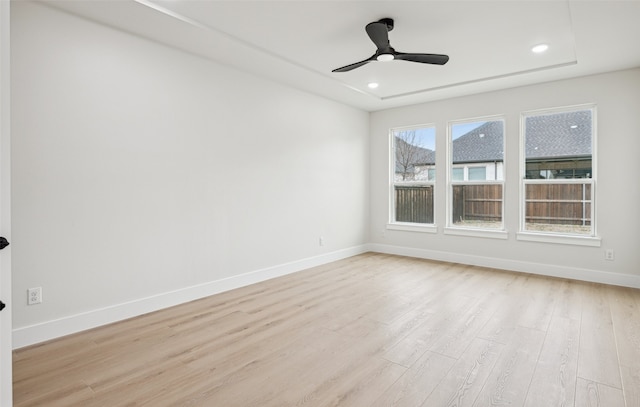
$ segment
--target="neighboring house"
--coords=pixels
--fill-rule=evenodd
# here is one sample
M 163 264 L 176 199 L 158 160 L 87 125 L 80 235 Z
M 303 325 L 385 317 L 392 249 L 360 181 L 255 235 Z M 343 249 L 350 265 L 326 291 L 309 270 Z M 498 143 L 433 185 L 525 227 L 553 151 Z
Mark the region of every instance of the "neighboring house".
M 470 181 L 496 180 L 503 179 L 504 169 L 504 130 L 503 122 L 495 121 L 490 121 L 474 129 L 452 141 L 453 162 L 452 171 L 452 181 Z
M 553 121 L 544 116 L 528 117 L 526 123 L 528 131 L 526 149 L 526 175 L 527 179 L 544 178 L 548 179 L 587 178 L 592 178 L 592 128 L 591 111 L 578 111 L 552 115 Z
M 591 178 L 591 119 L 589 110 L 560 114 L 553 114 L 551 123 L 548 117 L 543 116 L 527 117 L 526 171 L 528 179 Z M 452 142 L 453 160 L 452 181 L 476 181 L 504 179 L 504 140 L 502 122 L 492 121 L 484 124 L 459 137 Z M 435 151 L 417 147 L 416 161 L 406 169 L 410 176 L 405 175 L 405 180 L 435 180 Z M 396 180 L 402 180 L 403 168 L 396 163 Z M 407 143 L 397 138 L 396 143 Z M 518 139 L 512 138 L 508 142 L 513 142 Z

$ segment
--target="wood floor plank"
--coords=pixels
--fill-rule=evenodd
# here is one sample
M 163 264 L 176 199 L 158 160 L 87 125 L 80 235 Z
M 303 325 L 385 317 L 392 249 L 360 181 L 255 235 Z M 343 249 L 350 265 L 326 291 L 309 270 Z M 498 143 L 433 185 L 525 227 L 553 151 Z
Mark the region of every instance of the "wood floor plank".
M 474 339 L 463 355 L 458 359 L 444 379 L 437 386 L 422 405 L 423 407 L 436 406 L 457 407 L 472 406 L 480 393 L 504 346 L 498 343 L 481 339 Z
M 602 383 L 617 388 L 621 388 L 620 367 L 618 361 L 618 351 L 616 343 L 607 292 L 599 286 L 591 285 L 586 292 L 582 315 L 578 369 L 578 376 L 594 382 Z
M 428 351 L 409 369 L 381 396 L 370 407 L 413 407 L 422 405 L 427 398 L 446 375 L 456 361 L 455 359 L 432 352 Z
M 608 296 L 619 360 L 622 385 L 627 406 L 640 406 L 640 290 L 620 287 L 607 287 Z
M 317 395 L 321 401 L 318 405 L 322 407 L 353 406 L 369 406 L 406 372 L 406 368 L 380 358 L 376 358 L 370 363 L 358 366 L 352 366 L 347 375 L 340 380 L 335 380 L 332 382 L 333 386 L 322 389 L 324 391 Z
M 630 363 L 621 366 L 621 374 L 623 393 L 626 405 L 628 407 L 640 406 L 640 367 L 637 362 L 634 364 L 629 358 Z
M 519 324 L 526 327 L 546 331 L 551 320 L 555 306 L 555 304 L 560 296 L 560 290 L 559 286 L 561 280 L 554 281 L 554 284 L 549 284 L 549 280 L 543 278 L 538 276 L 527 276 L 525 284 L 525 289 L 520 300 L 525 302 L 526 306 L 523 309 L 523 313 L 520 319 Z
M 475 402 L 474 406 L 480 407 L 489 406 L 523 406 L 545 337 L 545 332 L 525 327 L 516 327 L 513 340 L 506 344 Z
M 628 289 L 386 254 L 366 253 L 95 329 L 14 351 L 14 406 L 116 407 L 121 406 L 312 406 L 492 406 L 640 406 L 640 290 Z
M 70 346 L 60 346 L 64 341 L 58 341 L 34 347 L 34 355 L 24 355 L 15 362 L 13 387 L 14 391 L 14 403 L 18 404 L 26 400 L 36 398 L 40 395 L 50 393 L 66 387 L 71 383 L 80 387 L 84 386 L 82 374 L 83 366 L 92 365 L 105 355 L 98 352 L 98 348 L 90 342 L 83 342 L 84 347 L 77 347 L 78 343 L 72 337 Z M 93 354 L 77 352 L 78 349 L 93 350 Z M 43 352 L 49 345 L 52 349 L 51 353 Z
M 430 351 L 457 358 L 464 352 L 468 345 L 498 309 L 505 306 L 505 298 L 501 295 L 489 295 L 478 302 L 465 312 L 447 322 L 445 329 L 440 330 L 437 338 L 429 347 Z
M 276 396 L 266 398 L 273 406 L 288 405 L 314 405 L 321 401 L 317 399 L 321 389 L 329 382 L 334 381 L 337 373 L 349 369 L 344 366 L 345 362 L 344 356 L 349 355 L 348 359 L 353 360 L 354 356 L 351 351 L 353 345 L 352 338 L 329 330 L 325 330 L 322 335 L 313 335 L 319 340 L 309 341 L 314 350 L 312 357 L 305 360 L 299 360 L 295 362 L 295 378 L 292 382 L 290 372 L 281 370 L 283 380 L 286 384 L 280 387 L 272 386 L 269 380 L 270 393 Z M 370 362 L 371 351 L 363 353 L 361 364 Z M 262 405 L 266 405 L 263 398 Z M 306 343 L 303 347 L 309 347 Z
M 582 317 L 582 310 L 585 290 L 587 289 L 590 284 L 584 282 L 569 280 L 559 280 L 559 293 L 562 295 L 559 295 L 554 308 L 553 315 L 571 319 L 580 320 Z
M 622 390 L 599 383 L 593 382 L 579 377 L 577 380 L 575 406 L 594 407 L 625 407 L 625 402 Z
M 528 407 L 551 406 L 574 406 L 577 374 L 578 355 L 580 334 L 580 321 L 556 316 L 551 320 L 527 395 L 524 405 Z
M 14 405 L 18 405 L 28 407 L 41 407 L 43 406 L 58 407 L 87 406 L 94 400 L 94 392 L 84 383 L 80 381 L 76 382 L 72 382 L 68 381 L 66 384 L 56 389 L 47 392 L 43 391 L 36 397 L 26 399 L 22 397 L 14 402 Z
M 243 357 L 231 374 L 224 376 L 219 376 L 208 385 L 195 392 L 192 399 L 197 401 L 194 405 L 215 405 L 234 406 L 269 405 L 274 402 L 281 401 L 282 391 L 294 377 L 297 383 L 301 374 L 311 366 L 317 365 L 321 357 L 326 357 L 326 353 L 318 350 L 319 342 L 324 340 L 333 349 L 343 346 L 348 346 L 344 340 L 338 338 L 329 331 L 310 332 L 301 336 L 287 346 L 277 349 L 265 349 L 261 352 L 250 351 L 253 356 L 249 359 Z M 211 369 L 217 368 L 216 364 L 212 364 Z M 204 372 L 208 370 L 200 368 Z M 162 398 L 157 399 L 161 402 Z
M 434 314 L 423 323 L 416 327 L 387 351 L 385 352 L 384 357 L 388 360 L 406 367 L 410 367 L 441 337 L 442 333 L 447 331 L 452 321 L 457 321 L 470 310 L 473 305 L 477 303 L 477 299 L 468 297 L 460 297 L 452 295 L 444 301 L 448 304 L 443 304 L 442 312 Z
M 478 334 L 479 338 L 495 341 L 506 344 L 514 340 L 516 334 L 519 326 L 526 325 L 522 320 L 529 302 L 525 300 L 526 283 L 528 279 L 528 275 L 519 275 L 514 280 L 509 282 L 505 288 L 505 292 L 501 295 L 506 295 L 507 297 L 504 301 L 504 306 L 499 307 L 483 327 Z

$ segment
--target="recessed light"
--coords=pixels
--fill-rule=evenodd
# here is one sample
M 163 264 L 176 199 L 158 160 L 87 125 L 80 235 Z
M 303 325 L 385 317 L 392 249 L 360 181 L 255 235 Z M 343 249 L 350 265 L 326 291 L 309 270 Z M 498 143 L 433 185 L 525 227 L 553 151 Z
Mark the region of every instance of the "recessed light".
M 575 125 L 571 125 L 570 127 L 571 129 L 575 129 L 579 126 Z
M 379 84 L 375 82 L 371 82 L 370 84 L 369 82 L 367 86 L 371 89 L 374 89 L 378 87 L 379 85 Z
M 531 48 L 531 51 L 535 53 L 542 53 L 544 52 L 549 48 L 548 44 L 538 44 Z

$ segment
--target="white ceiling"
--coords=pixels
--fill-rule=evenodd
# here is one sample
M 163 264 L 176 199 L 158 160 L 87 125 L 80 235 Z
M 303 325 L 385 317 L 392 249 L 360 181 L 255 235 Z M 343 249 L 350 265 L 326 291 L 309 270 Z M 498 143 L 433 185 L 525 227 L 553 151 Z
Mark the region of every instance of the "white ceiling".
M 91 1 L 48 0 L 44 3 L 138 35 L 164 43 L 245 71 L 366 110 L 371 111 L 480 92 L 640 66 L 640 1 L 523 1 L 517 0 L 483 1 L 308 1 L 304 0 L 270 1 L 151 0 Z M 448 54 L 451 60 L 443 66 L 414 63 L 405 61 L 373 62 L 349 72 L 332 74 L 333 69 L 368 58 L 376 51 L 364 29 L 366 24 L 386 17 L 395 19 L 395 28 L 389 34 L 391 46 L 401 52 Z M 533 54 L 529 48 L 540 43 L 548 43 L 550 47 L 545 54 Z M 371 81 L 381 85 L 373 91 L 366 86 Z

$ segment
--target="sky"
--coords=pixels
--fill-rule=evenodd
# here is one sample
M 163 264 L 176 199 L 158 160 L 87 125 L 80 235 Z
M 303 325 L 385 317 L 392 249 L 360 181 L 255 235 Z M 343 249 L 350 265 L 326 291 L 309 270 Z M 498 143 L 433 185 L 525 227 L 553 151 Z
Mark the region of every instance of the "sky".
M 474 129 L 486 123 L 486 121 L 481 121 L 479 122 L 474 122 L 454 124 L 452 127 L 452 140 L 454 140 Z
M 435 151 L 435 127 L 429 127 L 425 128 L 416 129 L 416 135 L 419 142 L 419 146 L 425 148 Z

